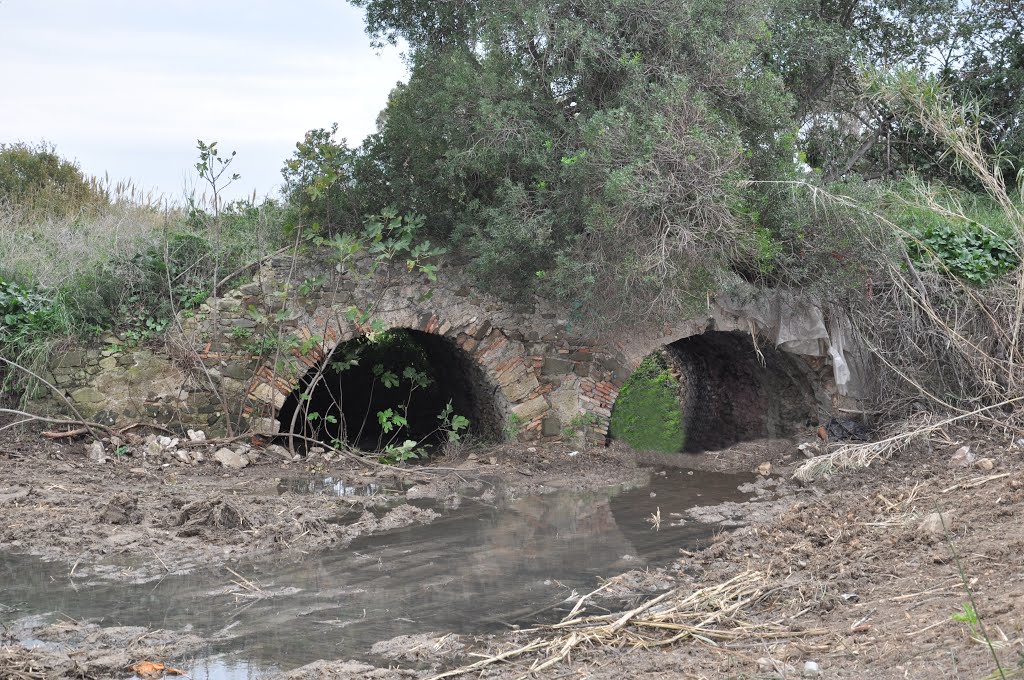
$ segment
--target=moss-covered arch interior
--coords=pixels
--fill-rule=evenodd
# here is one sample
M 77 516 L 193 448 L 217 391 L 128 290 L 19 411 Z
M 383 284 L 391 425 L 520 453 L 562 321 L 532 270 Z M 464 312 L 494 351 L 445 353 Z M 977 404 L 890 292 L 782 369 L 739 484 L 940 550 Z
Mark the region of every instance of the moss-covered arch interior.
M 668 452 L 718 450 L 746 440 L 787 436 L 818 418 L 816 402 L 809 371 L 799 358 L 768 346 L 756 346 L 750 335 L 738 332 L 709 331 L 668 344 L 644 359 L 620 390 L 612 411 L 609 433 L 611 438 L 624 441 L 635 448 Z
M 447 337 L 415 330 L 400 328 L 377 334 L 373 338 L 361 337 L 339 344 L 323 362 L 309 371 L 285 401 L 278 413 L 283 438 L 292 431 L 310 440 L 332 443 L 342 442 L 365 451 L 378 451 L 389 445 L 412 440 L 437 448 L 444 440 L 443 418 L 450 403 L 450 414 L 462 416 L 470 420 L 465 432 L 487 438 L 500 438 L 503 419 L 493 386 L 472 358 Z

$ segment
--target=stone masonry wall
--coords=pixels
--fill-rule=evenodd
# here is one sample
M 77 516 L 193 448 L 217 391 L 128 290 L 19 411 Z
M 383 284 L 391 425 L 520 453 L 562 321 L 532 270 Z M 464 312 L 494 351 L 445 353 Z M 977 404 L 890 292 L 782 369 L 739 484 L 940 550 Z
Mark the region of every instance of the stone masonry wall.
M 671 342 L 709 329 L 745 331 L 772 338 L 769 316 L 785 314 L 771 298 L 752 312 L 749 300 L 739 312 L 734 301 L 710 302 L 706 316 L 655 329 L 627 329 L 597 337 L 576 335 L 557 310 L 543 304 L 514 308 L 481 294 L 453 276 L 434 283 L 403 270 L 360 277 L 315 254 L 270 259 L 253 275 L 253 280 L 180 315 L 164 346 L 126 350 L 113 337 L 100 347 L 66 352 L 52 366 L 53 381 L 68 394 L 85 416 L 113 422 L 155 422 L 170 428 L 201 427 L 212 435 L 250 431 L 268 436 L 280 430 L 275 415 L 305 374 L 329 356 L 335 347 L 368 331 L 351 319 L 349 308 L 371 309 L 383 328 L 408 328 L 447 337 L 469 356 L 495 390 L 495 405 L 522 440 L 552 440 L 583 433 L 590 441 L 605 442 L 613 402 L 625 380 L 645 355 Z M 798 352 L 822 367 L 823 382 L 828 382 L 828 342 L 802 343 Z M 839 399 L 834 384 L 823 388 Z

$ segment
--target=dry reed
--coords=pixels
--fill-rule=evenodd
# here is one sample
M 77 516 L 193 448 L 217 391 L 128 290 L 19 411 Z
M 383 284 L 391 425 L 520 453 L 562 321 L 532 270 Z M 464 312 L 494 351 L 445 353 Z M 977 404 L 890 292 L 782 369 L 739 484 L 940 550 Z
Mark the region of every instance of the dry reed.
M 545 677 L 552 667 L 566 661 L 578 650 L 598 647 L 628 649 L 665 647 L 688 639 L 715 646 L 741 641 L 791 638 L 824 634 L 824 630 L 796 629 L 774 621 L 752 621 L 752 608 L 766 599 L 775 589 L 763 572 L 745 571 L 724 582 L 692 591 L 677 588 L 651 599 L 637 607 L 622 613 L 588 616 L 580 605 L 595 593 L 586 595 L 567 617 L 557 624 L 522 631 L 536 636 L 527 644 L 492 655 L 482 655 L 479 661 L 433 676 L 432 680 L 439 680 L 479 671 L 490 666 L 525 657 L 533 657 L 533 662 L 520 678 L 531 676 Z

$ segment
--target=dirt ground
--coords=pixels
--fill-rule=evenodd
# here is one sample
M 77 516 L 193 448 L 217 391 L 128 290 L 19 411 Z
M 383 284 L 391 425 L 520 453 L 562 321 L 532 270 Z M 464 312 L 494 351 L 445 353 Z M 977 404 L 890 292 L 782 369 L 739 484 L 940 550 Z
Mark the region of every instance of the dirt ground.
M 0 445 L 0 550 L 66 561 L 75 577 L 90 576 L 139 583 L 209 567 L 270 556 L 298 556 L 322 548 L 344 546 L 357 537 L 416 523 L 428 523 L 438 515 L 432 509 L 405 505 L 407 499 L 429 499 L 440 506 L 455 507 L 463 494 L 483 494 L 494 488 L 515 498 L 562 489 L 596 488 L 622 482 L 642 483 L 647 474 L 622 450 L 595 450 L 570 456 L 572 449 L 505 446 L 464 450 L 459 458 L 444 458 L 438 466 L 404 468 L 363 465 L 315 453 L 299 461 L 285 461 L 267 449 L 251 448 L 246 455 L 253 462 L 240 470 L 227 469 L 207 455 L 201 463 L 184 463 L 175 456 L 144 456 L 135 451 L 98 461 L 87 455 L 88 447 L 82 440 L 64 443 L 45 440 L 35 434 L 23 434 Z M 329 477 L 338 488 L 323 489 Z
M 540 629 L 476 638 L 437 634 L 382 642 L 373 654 L 393 660 L 390 668 L 346 660 L 324 660 L 285 674 L 289 678 L 427 678 L 480 660 L 472 654 L 509 654 L 506 661 L 479 668 L 461 677 L 616 678 L 991 678 L 1024 676 L 1024 449 L 964 434 L 963 441 L 929 442 L 885 463 L 803 487 L 788 480 L 803 457 L 793 441 L 752 442 L 721 453 L 672 456 L 638 455 L 618 447 L 572 454 L 571 449 L 516 446 L 468 451 L 415 474 L 389 469 L 355 469 L 349 461 L 286 462 L 254 450 L 249 467 L 228 473 L 216 463 L 170 464 L 130 456 L 99 463 L 87 457 L 83 442 L 57 444 L 30 434 L 0 443 L 0 550 L 31 553 L 65 561 L 70 569 L 133 582 L 210 564 L 340 545 L 357 535 L 404 523 L 431 521 L 429 510 L 393 505 L 396 494 L 458 503 L 458 488 L 489 489 L 478 477 L 505 480 L 504 492 L 525 495 L 568 487 L 585 488 L 644 477 L 646 465 L 768 472 L 752 485 L 753 502 L 691 510 L 691 517 L 715 518 L 727 527 L 704 550 L 683 553 L 664 569 L 622 574 L 581 607 L 582 613 L 633 608 L 668 590 L 675 600 L 751 574 L 757 588 L 731 606 L 707 596 L 707 630 L 726 631 L 729 639 L 703 635 L 699 626 L 670 645 L 653 646 L 669 634 L 654 628 L 640 629 L 629 621 L 600 642 L 575 643 L 568 658 L 530 675 L 530 666 L 544 662 L 552 647 L 520 655 L 510 653 L 531 641 L 552 640 L 566 632 Z M 124 665 L 70 675 L 62 658 L 41 661 L 38 675 L 3 673 L 43 652 L 0 640 L 0 677 L 130 677 Z M 295 493 L 287 481 L 312 475 L 343 479 L 356 490 L 374 484 L 393 492 L 347 497 Z M 92 630 L 88 654 L 124 647 Z M 173 663 L 175 651 L 143 649 L 129 655 L 131 664 L 156 651 Z M 954 452 L 968 444 L 978 460 L 961 467 Z M 86 652 L 71 639 L 62 654 Z M 977 619 L 968 612 L 973 597 Z

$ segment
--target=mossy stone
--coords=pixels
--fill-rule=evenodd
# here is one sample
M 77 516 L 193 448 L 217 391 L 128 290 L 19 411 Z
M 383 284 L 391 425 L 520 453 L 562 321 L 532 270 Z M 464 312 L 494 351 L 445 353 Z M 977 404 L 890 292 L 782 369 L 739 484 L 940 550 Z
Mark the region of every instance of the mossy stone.
M 625 442 L 635 449 L 673 453 L 682 451 L 685 443 L 685 433 L 679 381 L 671 372 L 663 358 L 656 354 L 647 357 L 625 383 L 619 392 L 611 416 L 609 432 L 612 438 Z

